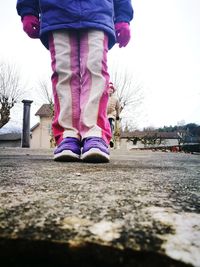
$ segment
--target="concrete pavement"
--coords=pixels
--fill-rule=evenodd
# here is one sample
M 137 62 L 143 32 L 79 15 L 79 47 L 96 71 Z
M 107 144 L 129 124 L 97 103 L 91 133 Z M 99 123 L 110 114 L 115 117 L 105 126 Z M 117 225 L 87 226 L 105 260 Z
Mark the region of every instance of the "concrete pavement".
M 112 150 L 110 164 L 62 163 L 52 161 L 52 150 L 35 150 L 18 148 L 0 149 L 0 256 L 3 266 L 85 266 L 124 266 L 193 266 L 200 267 L 200 155 L 196 155 L 181 153 L 170 153 L 146 151 L 132 151 Z

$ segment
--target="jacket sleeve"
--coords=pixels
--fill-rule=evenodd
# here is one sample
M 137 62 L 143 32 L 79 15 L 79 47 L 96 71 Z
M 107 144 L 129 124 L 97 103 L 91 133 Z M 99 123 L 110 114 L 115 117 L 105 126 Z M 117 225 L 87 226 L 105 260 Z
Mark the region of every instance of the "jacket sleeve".
M 17 3 L 17 7 L 16 5 L 18 16 L 19 14 L 22 18 L 26 15 L 33 15 L 37 17 L 39 17 L 40 12 L 39 5 L 39 0 L 18 0 Z
M 133 15 L 134 13 L 133 8 L 131 2 L 131 0 L 113 0 L 114 6 L 114 11 L 115 15 L 114 19 L 114 23 L 119 22 L 124 22 L 131 23 L 129 22 L 133 19 Z

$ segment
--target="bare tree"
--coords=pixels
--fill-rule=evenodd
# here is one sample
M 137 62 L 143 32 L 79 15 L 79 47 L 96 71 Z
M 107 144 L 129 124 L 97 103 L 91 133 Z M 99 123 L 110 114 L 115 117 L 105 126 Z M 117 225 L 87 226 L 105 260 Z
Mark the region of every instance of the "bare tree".
M 50 115 L 53 119 L 54 111 L 54 105 L 52 93 L 51 84 L 46 80 L 39 80 L 38 84 L 38 88 L 39 96 L 41 96 L 41 101 L 42 99 L 43 103 L 49 104 L 51 113 Z
M 20 101 L 23 93 L 20 80 L 20 75 L 16 68 L 16 66 L 12 64 L 10 64 L 6 62 L 0 62 L 0 128 L 1 128 L 10 121 L 10 112 L 12 108 L 16 103 Z
M 117 91 L 117 94 L 120 102 L 121 108 L 121 110 L 122 128 L 128 130 L 133 130 L 137 128 L 138 122 L 141 118 L 141 115 L 145 113 L 144 112 L 142 113 L 140 109 L 141 109 L 143 103 L 144 97 L 143 87 L 141 83 L 131 70 L 118 64 L 117 65 L 115 61 L 115 64 L 112 65 L 110 69 L 110 79 L 113 83 Z

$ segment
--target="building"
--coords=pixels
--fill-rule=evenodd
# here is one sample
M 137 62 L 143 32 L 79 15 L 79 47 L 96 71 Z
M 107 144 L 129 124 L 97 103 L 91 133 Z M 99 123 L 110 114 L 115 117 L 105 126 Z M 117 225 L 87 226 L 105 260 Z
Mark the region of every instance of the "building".
M 168 132 L 148 131 L 149 132 L 141 131 L 134 131 L 132 132 L 122 132 L 120 138 L 120 147 L 123 149 L 129 149 L 127 150 L 134 149 L 150 149 L 155 148 L 159 149 L 163 148 L 167 149 L 179 149 L 179 144 L 180 138 L 176 132 Z
M 40 121 L 30 129 L 31 133 L 30 146 L 30 148 L 35 149 L 47 149 L 52 147 L 53 146 L 52 143 L 51 126 L 52 122 L 52 112 L 49 104 L 43 104 L 36 113 L 35 115 L 40 117 Z

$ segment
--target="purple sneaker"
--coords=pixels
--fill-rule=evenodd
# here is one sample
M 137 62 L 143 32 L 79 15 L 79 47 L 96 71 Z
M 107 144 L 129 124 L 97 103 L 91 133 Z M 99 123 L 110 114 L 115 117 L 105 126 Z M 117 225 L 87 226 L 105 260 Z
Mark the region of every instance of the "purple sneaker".
M 105 163 L 109 162 L 110 157 L 109 156 L 109 150 L 108 146 L 102 138 L 96 137 L 88 137 L 83 140 L 83 144 L 82 153 L 81 159 L 86 162 L 95 163 Z
M 77 161 L 80 159 L 81 149 L 81 143 L 77 138 L 67 137 L 62 140 L 62 141 L 57 147 L 54 152 L 54 160 L 57 161 L 66 161 L 70 162 L 73 161 Z

